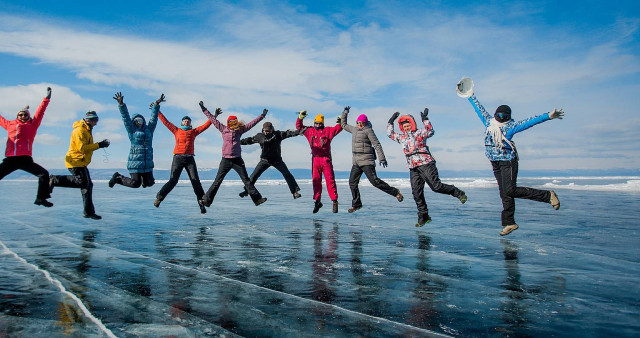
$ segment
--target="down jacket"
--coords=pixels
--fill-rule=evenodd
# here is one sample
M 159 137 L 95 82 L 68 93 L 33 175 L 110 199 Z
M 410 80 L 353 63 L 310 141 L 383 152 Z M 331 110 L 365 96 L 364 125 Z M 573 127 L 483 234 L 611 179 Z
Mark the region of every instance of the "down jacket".
M 209 120 L 202 125 L 196 128 L 192 128 L 185 130 L 180 127 L 176 126 L 167 120 L 161 112 L 159 112 L 158 116 L 160 120 L 174 135 L 176 143 L 173 152 L 174 155 L 194 155 L 194 147 L 195 139 L 199 134 L 203 132 L 211 126 L 211 122 Z
M 394 127 L 392 123 L 387 124 L 387 134 L 389 138 L 401 144 L 407 161 L 408 168 L 412 169 L 429 163 L 435 161 L 427 145 L 427 139 L 433 135 L 434 131 L 430 121 L 426 118 L 423 122 L 426 128 L 407 132 L 397 133 L 394 131 Z M 417 126 L 412 115 L 405 115 L 409 118 L 412 125 Z
M 41 123 L 46 109 L 51 99 L 44 98 L 40 105 L 33 116 L 33 118 L 23 123 L 16 119 L 14 120 L 6 120 L 4 117 L 0 116 L 0 126 L 7 130 L 8 134 L 5 155 L 6 157 L 17 156 L 32 156 L 32 145 L 36 136 L 37 130 Z
M 203 112 L 206 115 L 210 122 L 213 122 L 214 126 L 221 132 L 223 141 L 222 152 L 222 158 L 236 158 L 241 157 L 241 143 L 240 145 L 241 135 L 248 131 L 264 118 L 262 114 L 239 129 L 235 131 L 218 121 L 216 117 L 207 110 Z
M 138 114 L 134 115 L 132 120 L 128 111 L 126 104 L 122 104 L 119 108 L 126 131 L 131 142 L 131 145 L 128 158 L 127 167 L 130 173 L 143 173 L 152 171 L 154 167 L 153 156 L 153 146 L 152 148 L 153 135 L 157 124 L 157 120 L 159 109 L 159 105 L 153 105 L 150 119 L 148 125 L 142 115 Z M 143 119 L 143 123 L 140 128 L 131 121 L 139 117 Z
M 277 162 L 282 160 L 281 153 L 281 142 L 285 139 L 291 137 L 300 135 L 300 132 L 291 130 L 283 131 L 278 130 L 274 131 L 268 136 L 263 133 L 259 133 L 252 137 L 245 138 L 240 141 L 241 145 L 249 145 L 259 143 L 262 150 L 260 158 L 272 163 Z
M 501 146 L 496 144 L 489 133 L 485 130 L 485 156 L 491 161 L 510 161 L 518 158 L 517 151 L 515 144 L 512 140 L 513 136 L 517 133 L 525 130 L 543 122 L 550 120 L 549 114 L 546 113 L 541 115 L 518 121 L 512 119 L 506 122 L 500 129 L 505 137 L 509 142 L 505 142 Z M 489 127 L 493 118 L 478 101 L 474 94 L 468 98 L 478 116 L 485 126 L 485 129 Z
M 93 152 L 99 148 L 98 143 L 94 143 L 93 140 L 91 128 L 84 119 L 74 122 L 71 136 L 69 149 L 65 157 L 65 164 L 67 168 L 81 167 L 85 167 L 90 164 Z
M 352 134 L 352 151 L 353 155 L 352 160 L 352 164 L 357 166 L 374 165 L 375 167 L 376 153 L 380 161 L 386 161 L 386 159 L 381 145 L 369 121 L 362 129 L 355 126 L 348 125 L 347 121 L 348 111 L 343 111 L 341 118 L 341 127 L 346 131 Z
M 296 122 L 296 130 L 304 130 L 303 134 L 307 139 L 311 147 L 312 157 L 324 157 L 331 158 L 331 147 L 330 145 L 333 138 L 342 131 L 342 127 L 338 124 L 333 127 L 325 127 L 317 129 L 314 127 L 308 127 L 304 126 L 302 119 L 298 118 Z

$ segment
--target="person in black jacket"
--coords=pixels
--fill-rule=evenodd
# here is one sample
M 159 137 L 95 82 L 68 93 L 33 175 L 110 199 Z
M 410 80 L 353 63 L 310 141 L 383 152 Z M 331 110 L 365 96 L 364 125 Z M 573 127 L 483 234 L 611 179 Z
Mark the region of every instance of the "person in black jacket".
M 258 143 L 262 149 L 260 162 L 256 166 L 250 177 L 251 184 L 253 185 L 265 170 L 272 166 L 282 173 L 289 187 L 294 199 L 301 197 L 299 193 L 300 189 L 294 177 L 290 172 L 286 165 L 283 161 L 281 155 L 281 141 L 287 138 L 300 135 L 302 132 L 295 130 L 279 131 L 275 131 L 271 122 L 264 122 L 262 132 L 252 137 L 245 138 L 241 140 L 241 145 L 249 145 Z M 245 187 L 245 190 L 238 195 L 241 197 L 245 197 L 249 195 Z

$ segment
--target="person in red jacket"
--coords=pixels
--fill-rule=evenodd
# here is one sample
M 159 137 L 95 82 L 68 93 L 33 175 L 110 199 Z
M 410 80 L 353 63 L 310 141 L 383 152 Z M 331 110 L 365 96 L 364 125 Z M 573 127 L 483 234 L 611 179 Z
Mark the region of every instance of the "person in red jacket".
M 174 154 L 169 181 L 158 192 L 153 206 L 159 207 L 160 204 L 175 186 L 178 182 L 182 171 L 186 168 L 188 175 L 197 198 L 201 213 L 206 213 L 206 209 L 200 202 L 205 193 L 200 182 L 194 157 L 194 150 L 195 138 L 211 126 L 211 121 L 207 121 L 202 125 L 194 129 L 191 127 L 191 119 L 188 115 L 182 118 L 181 126 L 177 127 L 167 120 L 163 114 L 159 111 L 158 116 L 163 124 L 174 134 L 175 140 Z
M 16 120 L 8 120 L 0 115 L 0 126 L 7 130 L 8 136 L 4 160 L 0 164 L 0 180 L 9 174 L 19 169 L 38 177 L 38 185 L 37 196 L 34 204 L 50 207 L 54 204 L 46 200 L 50 198 L 49 179 L 49 174 L 47 170 L 33 161 L 32 154 L 32 147 L 38 128 L 42 121 L 46 109 L 50 101 L 51 93 L 51 88 L 47 86 L 47 94 L 36 111 L 32 119 L 30 115 L 29 105 L 18 112 Z
M 313 198 L 315 202 L 313 213 L 317 213 L 319 209 L 323 206 L 321 202 L 322 180 L 322 175 L 324 174 L 325 179 L 329 196 L 333 202 L 332 212 L 338 213 L 338 201 L 337 186 L 336 186 L 331 154 L 331 142 L 334 137 L 342 131 L 339 117 L 336 126 L 332 127 L 324 127 L 324 116 L 320 113 L 314 118 L 314 128 L 307 127 L 303 125 L 303 120 L 307 115 L 306 110 L 302 110 L 299 114 L 296 124 L 296 130 L 303 130 L 302 133 L 307 139 L 311 147 L 312 159 L 312 184 L 314 193 Z

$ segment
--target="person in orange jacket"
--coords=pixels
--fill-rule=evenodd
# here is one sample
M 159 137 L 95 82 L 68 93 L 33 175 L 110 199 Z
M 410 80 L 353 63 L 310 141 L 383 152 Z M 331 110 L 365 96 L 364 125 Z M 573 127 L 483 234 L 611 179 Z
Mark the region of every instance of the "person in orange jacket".
M 98 123 L 99 119 L 96 111 L 88 111 L 84 119 L 74 122 L 71 136 L 69 149 L 65 158 L 65 164 L 72 175 L 51 175 L 49 182 L 51 192 L 55 186 L 71 188 L 80 188 L 83 200 L 84 212 L 84 217 L 96 220 L 103 218 L 96 214 L 92 199 L 92 193 L 93 185 L 88 168 L 87 168 L 91 161 L 93 152 L 98 149 L 108 147 L 110 144 L 109 140 L 105 139 L 97 143 L 93 142 L 92 130 Z
M 159 111 L 158 116 L 163 124 L 174 134 L 175 140 L 175 146 L 173 152 L 173 159 L 171 168 L 170 179 L 160 190 L 157 194 L 154 203 L 154 207 L 159 207 L 164 198 L 168 195 L 178 182 L 183 169 L 186 169 L 199 205 L 201 213 L 206 213 L 206 208 L 199 202 L 205 194 L 200 181 L 194 156 L 194 147 L 196 137 L 210 127 L 213 124 L 209 120 L 202 125 L 194 129 L 191 124 L 191 118 L 188 116 L 184 116 L 179 127 L 169 122 L 163 114 Z
M 41 123 L 50 100 L 51 94 L 51 88 L 47 86 L 47 94 L 34 114 L 33 118 L 30 116 L 29 105 L 19 111 L 15 120 L 8 120 L 0 115 L 0 126 L 7 130 L 8 136 L 4 160 L 0 164 L 0 181 L 9 174 L 19 169 L 38 177 L 38 187 L 36 199 L 34 204 L 50 207 L 54 204 L 46 200 L 51 197 L 49 189 L 49 174 L 47 170 L 33 161 L 32 154 L 32 146 L 38 129 Z

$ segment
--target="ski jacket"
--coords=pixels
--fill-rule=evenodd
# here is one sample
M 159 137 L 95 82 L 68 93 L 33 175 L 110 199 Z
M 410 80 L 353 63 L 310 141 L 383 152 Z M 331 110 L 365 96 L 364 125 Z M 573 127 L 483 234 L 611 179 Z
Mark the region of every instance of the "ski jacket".
M 435 161 L 427 145 L 427 139 L 434 135 L 434 130 L 429 119 L 422 120 L 426 128 L 407 132 L 395 133 L 393 123 L 388 123 L 387 128 L 387 134 L 389 138 L 401 144 L 406 158 L 408 168 L 412 169 L 429 163 Z M 412 115 L 407 115 L 411 120 L 412 124 L 416 125 L 415 120 Z
M 223 143 L 222 150 L 222 158 L 236 158 L 241 157 L 241 135 L 243 134 L 252 128 L 260 121 L 265 118 L 262 114 L 239 129 L 235 131 L 218 121 L 216 117 L 207 110 L 203 111 L 207 117 L 222 134 Z
M 344 110 L 341 117 L 341 127 L 346 131 L 352 134 L 352 164 L 357 166 L 374 165 L 375 167 L 376 155 L 382 161 L 386 161 L 386 159 L 381 145 L 369 121 L 362 129 L 348 124 L 347 119 L 348 114 Z
M 202 125 L 194 129 L 194 128 L 186 130 L 176 126 L 167 120 L 163 114 L 159 111 L 158 116 L 160 120 L 173 134 L 176 142 L 173 152 L 174 155 L 194 155 L 194 149 L 195 139 L 199 134 L 203 132 L 211 126 L 211 122 L 209 120 Z
M 298 118 L 296 122 L 296 130 L 304 130 L 303 134 L 307 139 L 311 147 L 312 157 L 324 157 L 331 158 L 331 147 L 330 145 L 333 138 L 342 131 L 342 127 L 338 124 L 333 127 L 325 127 L 317 129 L 314 127 L 307 127 L 303 125 L 302 119 Z
M 5 154 L 6 157 L 17 156 L 32 156 L 32 146 L 38 129 L 42 121 L 46 109 L 50 101 L 51 100 L 45 97 L 31 119 L 23 123 L 17 119 L 13 120 L 6 120 L 4 117 L 0 116 L 0 126 L 7 130 L 8 136 Z
M 69 149 L 65 158 L 65 164 L 67 168 L 81 167 L 85 167 L 90 164 L 93 152 L 99 148 L 98 143 L 94 143 L 93 140 L 91 127 L 90 127 L 84 119 L 74 122 L 71 136 Z
M 252 137 L 245 138 L 240 141 L 241 145 L 249 145 L 259 143 L 262 150 L 260 158 L 270 162 L 282 161 L 281 152 L 281 142 L 285 139 L 291 137 L 300 135 L 300 131 L 294 130 L 281 131 L 277 130 L 274 131 L 268 136 L 261 132 Z
M 153 156 L 153 148 L 152 146 L 153 136 L 157 123 L 157 119 L 159 111 L 159 105 L 153 105 L 150 119 L 148 125 L 142 115 L 138 114 L 134 115 L 132 120 L 128 111 L 126 104 L 118 105 L 124 125 L 131 143 L 127 164 L 127 168 L 130 173 L 142 173 L 152 171 L 154 167 Z M 142 118 L 143 123 L 141 127 L 136 126 L 132 121 L 138 117 Z
M 490 134 L 485 128 L 485 156 L 491 161 L 510 161 L 518 158 L 516 149 L 512 137 L 517 133 L 525 130 L 543 122 L 550 120 L 549 114 L 546 113 L 541 115 L 518 121 L 512 119 L 505 123 L 500 129 L 505 137 L 509 142 L 505 142 L 501 145 L 496 144 Z M 493 118 L 478 101 L 474 94 L 468 98 L 478 116 L 486 128 L 490 128 L 489 127 Z

